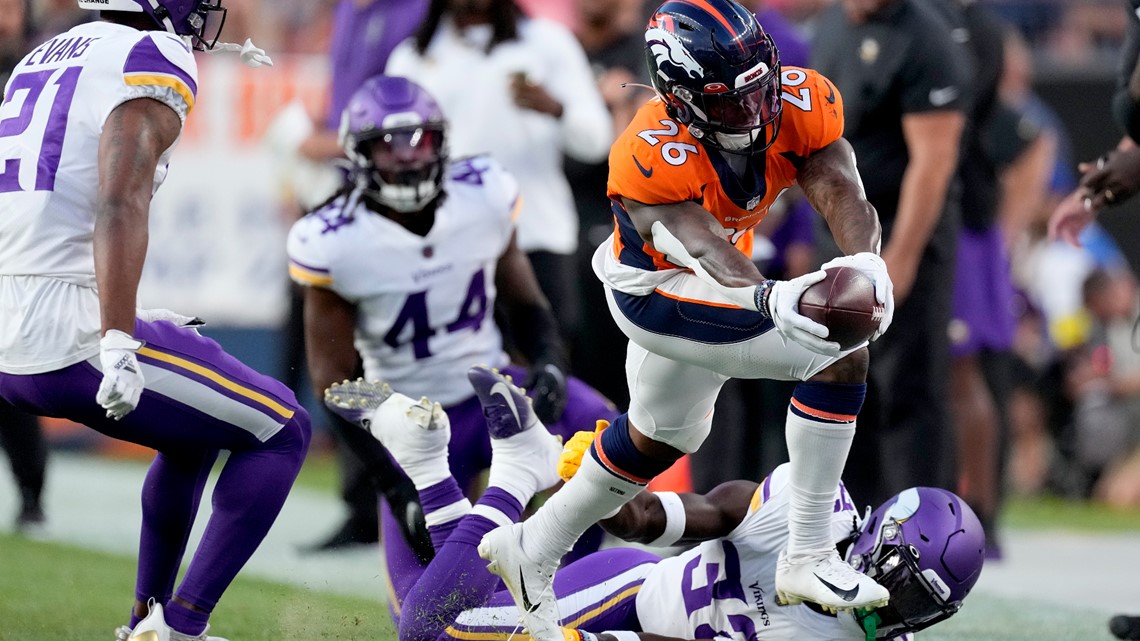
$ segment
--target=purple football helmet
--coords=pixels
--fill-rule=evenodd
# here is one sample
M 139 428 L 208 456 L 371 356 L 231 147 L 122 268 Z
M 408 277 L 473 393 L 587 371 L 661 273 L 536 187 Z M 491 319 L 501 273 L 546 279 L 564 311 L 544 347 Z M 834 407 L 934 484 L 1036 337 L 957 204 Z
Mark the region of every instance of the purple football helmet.
M 866 519 L 847 552 L 847 559 L 856 568 L 875 580 L 890 591 L 890 604 L 872 611 L 858 611 L 856 618 L 865 630 L 873 627 L 877 638 L 884 639 L 925 628 L 947 618 L 956 612 L 979 577 L 984 561 L 985 536 L 977 516 L 965 502 L 953 493 L 939 488 L 919 487 L 905 490 L 884 503 Z
M 354 167 L 357 184 L 375 201 L 398 212 L 406 213 L 420 211 L 441 193 L 447 156 L 446 141 L 446 125 L 442 111 L 432 97 L 422 88 L 407 78 L 382 75 L 370 78 L 354 93 L 342 115 L 339 135 L 341 146 Z
M 200 50 L 210 50 L 217 41 L 225 20 L 226 9 L 221 6 L 222 0 L 78 0 L 78 5 L 81 9 L 107 11 L 142 12 L 147 14 L 160 26 L 170 33 L 189 38 L 192 46 Z

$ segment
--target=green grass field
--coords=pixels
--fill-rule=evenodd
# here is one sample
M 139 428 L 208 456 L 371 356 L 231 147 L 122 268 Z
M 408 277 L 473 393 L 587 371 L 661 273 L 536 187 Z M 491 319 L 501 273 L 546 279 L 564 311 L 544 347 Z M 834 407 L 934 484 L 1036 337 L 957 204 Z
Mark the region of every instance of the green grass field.
M 112 641 L 114 628 L 125 623 L 132 601 L 135 566 L 134 558 L 96 553 L 60 544 L 36 542 L 0 534 L 0 641 Z M 396 638 L 386 607 L 377 601 L 327 594 L 240 576 L 228 591 L 212 617 L 220 633 L 235 641 L 383 640 Z
M 125 622 L 134 583 L 135 561 L 133 556 L 97 553 L 71 545 L 35 542 L 0 533 L 0 641 L 50 640 L 55 641 L 111 641 L 113 628 Z M 242 576 L 232 586 L 213 615 L 216 632 L 236 641 L 395 640 L 395 632 L 381 599 L 343 596 Z M 920 635 L 921 641 L 1015 641 L 1060 641 L 1109 640 L 1105 613 L 974 593 L 959 616 Z M 1011 501 L 1003 522 L 1011 529 L 1099 532 L 1140 532 L 1140 512 L 1119 512 L 1095 505 L 1047 499 Z M 336 500 L 336 469 L 330 457 L 317 456 L 307 462 L 297 484 Z
M 133 582 L 134 562 L 131 558 L 95 553 L 64 545 L 35 542 L 0 534 L 0 641 L 50 640 L 55 641 L 111 641 L 113 628 L 125 622 Z M 212 617 L 218 632 L 236 641 L 394 640 L 396 635 L 385 607 L 376 601 L 331 595 L 258 580 L 238 578 Z M 998 599 L 972 598 L 957 617 L 920 635 L 931 641 L 957 641 L 965 639 L 980 641 L 1069 641 L 1107 638 L 1104 614 Z

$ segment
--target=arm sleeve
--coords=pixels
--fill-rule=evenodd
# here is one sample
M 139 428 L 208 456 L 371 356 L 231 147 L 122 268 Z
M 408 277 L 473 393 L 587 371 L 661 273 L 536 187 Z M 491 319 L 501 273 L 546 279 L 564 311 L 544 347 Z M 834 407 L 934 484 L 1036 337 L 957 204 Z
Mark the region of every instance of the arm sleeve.
M 334 281 L 327 250 L 322 240 L 314 213 L 300 219 L 291 227 L 287 240 L 288 271 L 291 279 L 301 285 L 333 289 Z
M 914 34 L 912 44 L 902 68 L 901 103 L 903 114 L 945 110 L 967 111 L 969 107 L 968 83 L 971 62 L 964 50 L 950 39 L 948 31 L 929 28 L 925 33 Z
M 147 32 L 137 41 L 128 54 L 124 63 L 122 74 L 125 90 L 122 102 L 139 98 L 151 98 L 163 103 L 175 111 L 183 122 L 195 104 L 197 85 L 197 67 L 192 52 L 177 36 L 162 32 Z
M 562 140 L 565 152 L 574 159 L 589 163 L 603 161 L 613 139 L 612 120 L 602 98 L 584 51 L 568 30 L 558 25 L 544 21 L 537 21 L 535 35 L 542 41 L 536 44 L 541 45 L 553 61 L 554 69 L 550 77 L 559 81 L 547 83 L 546 88 L 564 106 L 561 121 Z

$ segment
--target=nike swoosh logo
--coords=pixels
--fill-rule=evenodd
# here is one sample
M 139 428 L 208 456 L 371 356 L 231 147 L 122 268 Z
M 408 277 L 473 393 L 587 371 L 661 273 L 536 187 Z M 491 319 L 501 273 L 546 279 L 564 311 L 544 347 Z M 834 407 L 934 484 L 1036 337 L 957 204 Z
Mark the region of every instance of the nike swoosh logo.
M 826 81 L 830 91 L 829 95 L 826 97 L 827 101 L 831 104 L 835 103 L 836 96 L 834 88 L 829 81 Z
M 516 404 L 509 388 L 504 382 L 497 382 L 491 388 L 490 393 L 493 397 L 495 394 L 502 396 L 508 405 L 514 417 L 517 424 L 521 427 L 522 425 L 519 413 Z
M 525 578 L 521 567 L 519 570 L 519 586 L 521 594 L 523 609 L 529 613 L 533 613 L 538 608 L 538 604 L 532 604 L 528 596 L 525 584 Z
M 639 170 L 646 178 L 650 178 L 652 176 L 653 170 L 652 168 L 647 169 L 642 166 L 639 162 L 635 156 L 632 156 L 633 160 L 635 164 Z
M 842 589 L 832 584 L 819 576 L 818 574 L 813 574 L 817 579 L 834 593 L 845 601 L 850 602 L 854 600 L 858 594 L 858 585 L 850 589 Z

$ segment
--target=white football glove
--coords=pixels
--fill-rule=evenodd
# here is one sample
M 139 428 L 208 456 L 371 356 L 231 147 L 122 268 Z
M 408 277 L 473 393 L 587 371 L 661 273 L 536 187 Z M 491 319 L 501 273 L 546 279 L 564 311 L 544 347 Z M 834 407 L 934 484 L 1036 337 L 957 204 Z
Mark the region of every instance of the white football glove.
M 798 313 L 798 304 L 804 290 L 826 278 L 826 272 L 818 270 L 787 281 L 769 281 L 757 288 L 757 306 L 763 314 L 771 318 L 778 332 L 784 337 L 802 345 L 811 351 L 830 357 L 838 357 L 842 351 L 838 343 L 825 340 L 830 333 L 827 327 Z M 764 296 L 767 300 L 759 300 Z
M 861 252 L 853 255 L 838 257 L 822 265 L 822 269 L 834 267 L 849 267 L 855 269 L 870 278 L 873 283 L 877 302 L 884 306 L 884 313 L 878 329 L 869 340 L 874 341 L 887 331 L 893 319 L 894 308 L 893 285 L 884 261 L 879 255 L 869 252 Z
M 254 68 L 262 66 L 273 66 L 273 62 L 269 55 L 262 49 L 254 45 L 249 37 L 242 46 L 234 43 L 218 42 L 210 49 L 206 53 L 235 52 L 239 53 L 241 60 L 248 66 Z
M 144 378 L 135 353 L 146 343 L 118 330 L 109 330 L 100 341 L 100 361 L 103 372 L 103 377 L 96 395 L 96 402 L 107 411 L 107 417 L 120 420 L 137 407 L 145 384 Z

